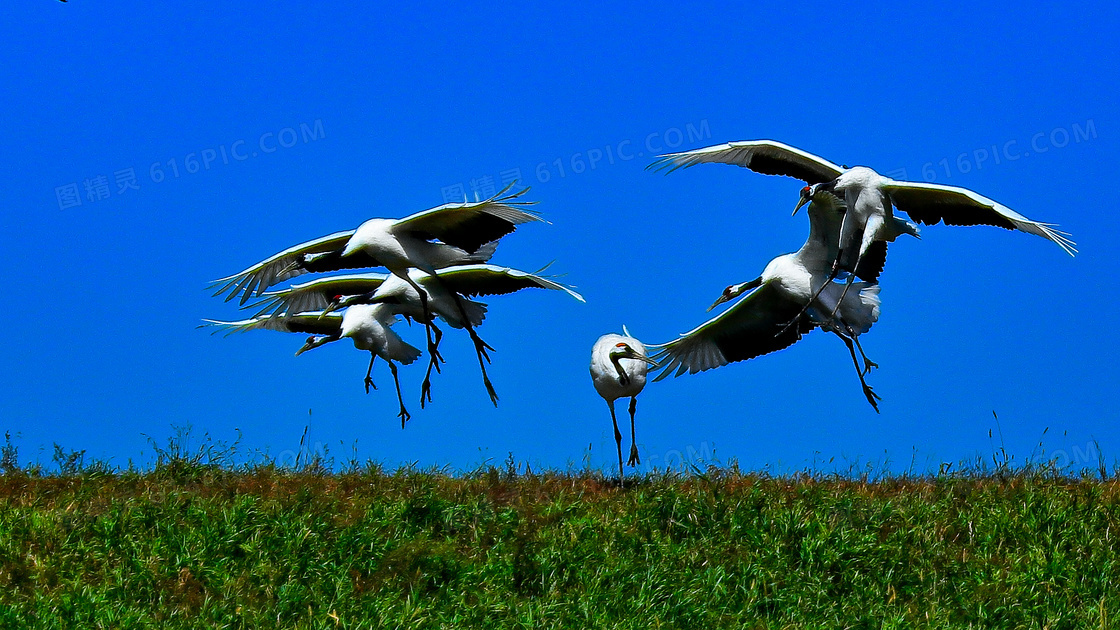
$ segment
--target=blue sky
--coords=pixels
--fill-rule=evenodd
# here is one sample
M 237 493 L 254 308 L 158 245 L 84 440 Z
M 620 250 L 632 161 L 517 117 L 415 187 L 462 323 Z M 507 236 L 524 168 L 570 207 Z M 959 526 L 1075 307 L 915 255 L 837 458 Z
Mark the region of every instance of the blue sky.
M 1082 253 L 1073 260 L 1042 238 L 990 228 L 925 227 L 921 239 L 896 242 L 882 278 L 882 319 L 863 340 L 868 354 L 882 366 L 868 380 L 883 399 L 879 416 L 864 401 L 842 344 L 818 331 L 784 352 L 699 375 L 650 384 L 639 399 L 638 439 L 647 466 L 703 454 L 757 469 L 888 459 L 898 469 L 989 454 L 996 410 L 1007 449 L 1021 459 L 1039 443 L 1076 465 L 1089 465 L 1095 439 L 1109 461 L 1120 455 L 1115 278 L 1119 224 L 1112 206 L 1120 124 L 1115 6 L 914 9 L 828 3 L 794 8 L 661 8 L 645 3 L 551 7 L 336 6 L 114 3 L 75 1 L 12 6 L 1 28 L 0 166 L 7 177 L 3 241 L 13 322 L 1 360 L 0 429 L 16 434 L 23 459 L 49 462 L 53 442 L 123 465 L 152 455 L 145 434 L 161 441 L 178 425 L 242 444 L 276 454 L 296 448 L 311 411 L 311 439 L 339 455 L 465 470 L 512 453 L 535 468 L 613 465 L 610 419 L 586 372 L 590 349 L 597 336 L 627 326 L 647 343 L 664 342 L 706 320 L 705 309 L 726 285 L 756 277 L 771 258 L 798 248 L 808 232 L 803 213 L 790 219 L 801 183 L 719 164 L 663 175 L 643 170 L 656 152 L 771 137 L 845 164 L 967 187 L 1072 233 Z M 550 225 L 528 225 L 503 241 L 494 262 L 533 271 L 548 263 L 587 297 L 587 305 L 543 290 L 493 298 L 481 335 L 497 349 L 490 374 L 503 401 L 489 405 L 465 334 L 445 339 L 446 370 L 433 381 L 434 405 L 419 410 L 420 365 L 401 370 L 413 421 L 401 431 L 386 367 L 374 373 L 381 390 L 366 396 L 360 382 L 369 357 L 343 342 L 294 358 L 303 338 L 262 331 L 223 339 L 195 329 L 202 317 L 236 319 L 243 314 L 204 291 L 205 285 L 289 246 L 379 216 L 403 216 L 441 203 L 448 192 L 498 185 L 518 170 Z M 424 332 L 416 326 L 401 332 L 419 346 Z

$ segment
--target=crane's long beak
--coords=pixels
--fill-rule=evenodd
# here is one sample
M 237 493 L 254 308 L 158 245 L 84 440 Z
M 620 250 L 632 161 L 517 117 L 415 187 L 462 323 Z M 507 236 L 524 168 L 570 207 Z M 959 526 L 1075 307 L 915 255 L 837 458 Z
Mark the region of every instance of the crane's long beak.
M 340 305 L 340 300 L 336 299 L 332 299 L 332 300 L 327 306 L 320 314 L 317 319 L 321 319 L 327 315 L 338 309 Z
M 304 345 L 295 354 L 295 356 L 299 356 L 301 354 L 306 351 L 314 348 L 318 346 L 317 337 L 311 336 Z
M 721 304 L 723 304 L 733 298 L 725 294 L 720 296 L 715 302 L 706 309 L 707 313 L 711 311 Z
M 660 364 L 654 360 L 646 356 L 640 356 L 636 357 L 653 367 L 660 367 Z
M 798 212 L 800 208 L 810 201 L 810 197 L 806 195 L 802 195 L 799 200 L 791 216 L 795 216 Z
M 730 287 L 706 310 L 709 312 L 719 305 L 732 299 L 736 298 L 746 292 L 760 287 L 762 283 L 762 278 L 760 277 L 750 281 L 736 286 Z

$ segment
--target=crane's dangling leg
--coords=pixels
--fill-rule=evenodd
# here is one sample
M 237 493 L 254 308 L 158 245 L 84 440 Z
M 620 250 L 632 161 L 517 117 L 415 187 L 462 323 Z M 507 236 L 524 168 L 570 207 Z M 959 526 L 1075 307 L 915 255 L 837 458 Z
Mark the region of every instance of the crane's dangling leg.
M 624 473 L 621 446 L 622 436 L 617 425 L 615 410 L 614 400 L 607 401 L 607 403 L 611 413 L 612 422 L 614 427 L 614 436 L 616 440 L 620 475 L 619 482 L 619 486 L 623 488 L 624 482 Z
M 404 404 L 400 386 L 397 367 L 392 360 L 388 361 L 394 379 L 400 407 L 400 411 L 398 415 L 401 419 L 401 424 L 403 430 L 406 422 L 411 416 L 407 411 Z
M 855 274 L 851 273 L 848 277 L 844 287 L 837 301 L 828 316 L 829 320 L 835 321 L 836 316 L 847 293 L 855 279 Z M 862 251 L 861 256 L 857 257 L 856 264 L 857 267 L 862 258 Z
M 879 368 L 878 364 L 867 357 L 861 345 L 857 335 L 853 333 L 851 337 L 864 362 L 864 369 L 863 373 L 866 375 L 874 368 Z M 852 332 L 849 326 L 849 332 Z
M 632 396 L 630 401 L 629 410 L 631 422 L 632 444 L 630 452 L 628 464 L 632 467 L 636 466 L 640 464 L 639 452 L 636 446 L 635 425 L 636 396 Z
M 863 392 L 866 398 L 876 412 L 880 413 L 877 402 L 881 397 L 874 393 L 869 385 L 868 386 L 864 378 L 864 374 L 861 370 L 858 360 L 856 356 L 853 343 L 851 339 L 838 331 L 832 330 L 846 345 L 851 355 L 857 374 L 862 386 Z
M 853 273 L 848 278 L 846 284 L 829 317 L 830 319 L 834 319 L 842 304 L 847 293 L 855 279 L 854 271 L 858 269 L 866 252 L 874 241 L 884 223 L 884 219 L 882 215 L 878 214 L 873 214 L 866 220 L 862 236 L 861 243 L 858 255 L 852 268 Z
M 451 292 L 455 299 L 458 309 L 464 325 L 474 344 L 485 387 L 492 403 L 497 406 L 499 398 L 494 387 L 487 374 L 485 364 L 491 361 L 486 351 L 488 350 L 493 351 L 494 349 L 481 339 L 476 332 L 467 315 L 464 308 L 459 294 L 455 292 Z
M 834 319 L 831 324 L 833 326 L 842 326 L 845 332 L 847 337 L 853 341 L 856 348 L 859 352 L 864 364 L 862 372 L 865 376 L 874 368 L 879 368 L 878 364 L 867 357 L 859 340 L 859 335 L 853 330 L 849 324 L 841 319 L 839 320 Z M 838 332 L 834 327 L 833 332 Z
M 375 353 L 371 352 L 371 359 L 364 382 L 365 387 L 367 395 L 369 393 L 371 388 L 375 390 L 377 389 L 374 383 L 371 375 L 375 360 L 377 356 Z
M 431 388 L 430 377 L 433 367 L 439 369 L 433 354 L 430 358 L 424 381 L 422 383 L 420 404 L 423 410 L 425 403 L 432 401 L 430 390 Z M 436 348 L 440 344 L 443 334 L 440 328 L 436 326 L 434 320 L 431 320 L 430 325 L 435 335 L 435 342 Z
M 422 308 L 430 358 L 430 363 L 444 361 L 438 350 L 434 341 L 432 327 L 433 317 L 428 305 L 428 293 L 414 281 L 407 273 L 397 275 L 403 279 L 418 293 Z M 437 363 L 435 366 L 437 373 L 441 372 Z

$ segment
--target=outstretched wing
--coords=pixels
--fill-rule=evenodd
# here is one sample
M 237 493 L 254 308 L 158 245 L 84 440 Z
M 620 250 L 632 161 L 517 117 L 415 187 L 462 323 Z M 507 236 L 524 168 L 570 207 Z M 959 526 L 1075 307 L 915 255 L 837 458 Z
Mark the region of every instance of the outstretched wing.
M 657 170 L 667 169 L 668 172 L 702 163 L 724 163 L 748 168 L 762 174 L 787 176 L 799 179 L 811 184 L 827 182 L 835 179 L 846 170 L 822 158 L 785 144 L 770 140 L 732 142 L 685 152 L 662 155 L 647 167 Z
M 272 285 L 307 272 L 299 263 L 309 256 L 318 256 L 342 250 L 355 230 L 350 230 L 329 235 L 291 247 L 234 275 L 214 281 L 208 288 L 216 288 L 215 297 L 228 292 L 225 300 L 229 301 L 238 295 L 242 295 L 241 305 L 245 303 L 254 293 L 259 296 Z
M 989 225 L 1026 232 L 1053 241 L 1072 257 L 1076 252 L 1075 243 L 1069 238 L 1070 234 L 1054 229 L 1056 225 L 1031 220 L 1005 206 L 965 188 L 927 183 L 892 181 L 882 187 L 896 208 L 905 212 L 917 222 L 930 225 L 943 222 L 947 225 Z
M 281 332 L 328 336 L 338 335 L 341 329 L 342 315 L 338 314 L 330 314 L 320 317 L 320 313 L 316 312 L 298 314 L 284 318 L 256 317 L 249 319 L 231 322 L 216 320 L 204 319 L 203 327 L 213 326 L 218 329 L 215 333 L 224 330 L 228 334 L 259 329 L 273 330 Z
M 381 286 L 388 277 L 388 274 L 368 273 L 335 276 L 317 279 L 306 283 L 294 285 L 288 288 L 264 293 L 265 299 L 249 306 L 259 309 L 254 317 L 276 317 L 281 315 L 290 316 L 294 314 L 312 311 L 321 311 L 327 308 L 334 296 L 363 295 L 374 291 Z
M 541 217 L 524 209 L 536 203 L 516 200 L 530 189 L 503 196 L 509 190 L 508 186 L 495 196 L 483 201 L 446 204 L 397 220 L 390 230 L 396 234 L 408 233 L 415 237 L 427 240 L 438 240 L 474 254 L 482 245 L 499 239 L 515 230 L 517 225 L 535 221 L 544 221 Z
M 510 268 L 486 264 L 477 264 L 445 268 L 437 271 L 437 276 L 448 289 L 466 296 L 478 296 L 508 294 L 527 288 L 539 288 L 564 291 L 581 302 L 585 302 L 584 298 L 571 288 L 534 274 Z
M 655 380 L 661 380 L 673 373 L 678 377 L 686 371 L 691 374 L 719 367 L 735 361 L 742 361 L 786 348 L 797 341 L 814 326 L 808 315 L 800 313 L 801 305 L 783 296 L 770 282 L 741 299 L 729 309 L 674 341 L 650 347 L 661 348 L 651 357 L 663 366 Z M 782 331 L 784 325 L 800 315 L 798 322 Z

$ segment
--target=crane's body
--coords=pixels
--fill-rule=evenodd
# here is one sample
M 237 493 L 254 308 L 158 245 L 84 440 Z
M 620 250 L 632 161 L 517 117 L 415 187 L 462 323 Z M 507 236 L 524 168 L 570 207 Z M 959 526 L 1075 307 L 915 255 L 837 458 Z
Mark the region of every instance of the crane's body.
M 830 280 L 828 266 L 807 266 L 802 254 L 816 251 L 813 245 L 809 249 L 779 256 L 770 261 L 758 279 L 728 287 L 710 309 L 750 292 L 726 311 L 677 339 L 654 347 L 661 349 L 652 357 L 664 366 L 655 380 L 662 380 L 674 372 L 676 377 L 686 372 L 693 374 L 784 349 L 818 326 L 833 333 L 843 341 L 849 350 L 866 399 L 877 412 L 879 398 L 866 383 L 864 376 L 875 365 L 859 350 L 865 362 L 861 369 L 855 353 L 859 335 L 867 332 L 878 319 L 880 312 L 879 284 L 857 281 L 854 293 L 846 294 L 844 287 Z M 810 260 L 821 260 L 808 254 Z
M 399 219 L 374 218 L 365 222 L 356 229 L 332 234 L 288 248 L 234 275 L 216 281 L 210 286 L 218 288 L 215 295 L 227 294 L 227 301 L 240 295 L 242 304 L 252 297 L 260 297 L 272 285 L 302 274 L 362 268 L 383 267 L 405 279 L 408 268 L 417 268 L 431 273 L 440 268 L 456 265 L 486 262 L 493 254 L 500 239 L 524 223 L 544 221 L 541 217 L 525 210 L 533 203 L 518 200 L 528 189 L 505 196 L 507 189 L 484 201 L 445 204 Z
M 658 365 L 647 354 L 644 344 L 629 335 L 607 334 L 600 337 L 593 346 L 590 365 L 590 374 L 596 391 L 607 403 L 610 409 L 617 449 L 621 484 L 624 476 L 621 446 L 622 435 L 618 428 L 615 410 L 615 400 L 629 396 L 631 400 L 629 408 L 631 422 L 632 444 L 627 465 L 634 466 L 641 464 L 636 444 L 635 427 L 636 398 L 646 384 L 648 365 Z

